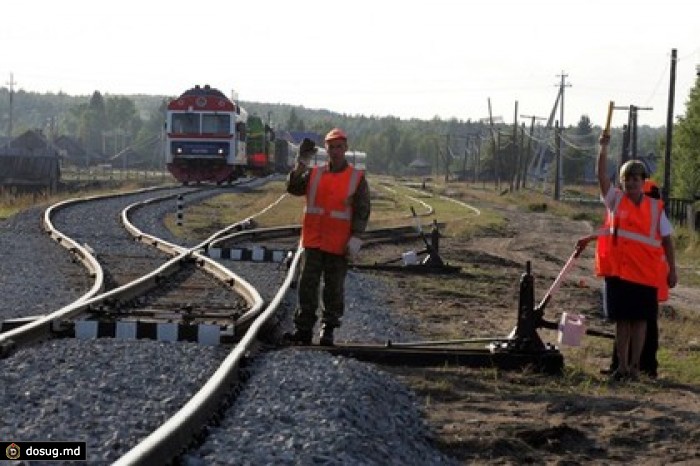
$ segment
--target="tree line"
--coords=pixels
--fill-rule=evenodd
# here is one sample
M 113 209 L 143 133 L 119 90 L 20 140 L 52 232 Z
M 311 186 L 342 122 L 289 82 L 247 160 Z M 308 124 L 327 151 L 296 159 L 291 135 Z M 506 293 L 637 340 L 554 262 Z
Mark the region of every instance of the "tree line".
M 311 109 L 299 106 L 241 101 L 241 105 L 251 114 L 256 114 L 279 130 L 316 132 L 321 135 L 338 125 L 350 135 L 350 148 L 368 153 L 367 168 L 372 172 L 400 176 L 412 174 L 411 163 L 419 159 L 430 165 L 432 176 L 498 183 L 512 190 L 527 182 L 524 170 L 545 153 L 545 165 L 553 166 L 553 157 L 559 144 L 562 176 L 565 183 L 581 183 L 593 179 L 591 171 L 597 152 L 597 141 L 601 128 L 592 125 L 587 115 L 581 115 L 576 125 L 564 128 L 560 135 L 526 119 L 508 124 L 502 122 L 492 125 L 485 121 L 434 118 L 430 120 L 343 114 L 323 109 Z M 112 159 L 126 149 L 133 151 L 128 160 L 150 168 L 162 168 L 163 154 L 161 139 L 167 103 L 173 96 L 131 95 L 104 95 L 98 91 L 89 96 L 71 96 L 64 93 L 37 93 L 20 90 L 13 94 L 12 131 L 14 137 L 29 129 L 40 130 L 48 137 L 67 135 L 79 141 L 94 161 Z M 686 113 L 675 123 L 672 153 L 672 197 L 692 198 L 700 193 L 700 93 L 697 81 L 686 104 Z M 660 168 L 654 178 L 661 179 L 666 130 L 642 125 L 637 130 L 637 154 L 654 162 Z M 0 87 L 0 137 L 7 136 L 10 116 L 8 88 Z M 621 151 L 622 129 L 614 129 L 611 155 Z M 555 174 L 551 168 L 547 174 L 551 183 Z

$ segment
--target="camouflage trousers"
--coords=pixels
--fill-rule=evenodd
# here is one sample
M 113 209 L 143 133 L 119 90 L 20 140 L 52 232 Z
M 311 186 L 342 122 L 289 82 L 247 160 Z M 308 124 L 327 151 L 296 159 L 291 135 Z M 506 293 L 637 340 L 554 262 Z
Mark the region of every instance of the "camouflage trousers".
M 323 305 L 321 315 L 321 323 L 334 328 L 340 326 L 341 320 L 344 310 L 344 282 L 347 274 L 348 264 L 346 257 L 328 253 L 315 249 L 305 249 L 301 258 L 300 271 L 300 278 L 298 284 L 298 291 L 299 305 L 294 316 L 294 322 L 297 329 L 303 331 L 312 331 L 317 319 L 317 310 L 319 306 L 319 295 L 322 295 Z

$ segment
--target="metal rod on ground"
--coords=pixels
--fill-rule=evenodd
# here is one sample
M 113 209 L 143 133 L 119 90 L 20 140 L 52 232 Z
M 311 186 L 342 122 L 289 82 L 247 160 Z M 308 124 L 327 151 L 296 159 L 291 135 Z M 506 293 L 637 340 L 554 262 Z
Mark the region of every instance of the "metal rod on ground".
M 470 343 L 485 343 L 509 341 L 513 338 L 505 337 L 495 337 L 491 338 L 485 337 L 478 337 L 480 338 L 461 339 L 434 341 L 401 342 L 393 342 L 389 339 L 386 344 L 387 347 L 407 347 L 430 346 L 437 346 Z

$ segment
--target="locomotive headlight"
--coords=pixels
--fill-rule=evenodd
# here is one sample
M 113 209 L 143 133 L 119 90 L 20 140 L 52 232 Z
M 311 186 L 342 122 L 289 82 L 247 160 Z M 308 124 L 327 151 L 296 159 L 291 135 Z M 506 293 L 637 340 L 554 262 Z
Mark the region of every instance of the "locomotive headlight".
M 219 148 L 218 150 L 218 154 L 221 155 L 223 155 L 224 151 L 222 148 Z
M 177 154 L 182 154 L 182 148 L 180 147 L 179 146 L 176 150 Z

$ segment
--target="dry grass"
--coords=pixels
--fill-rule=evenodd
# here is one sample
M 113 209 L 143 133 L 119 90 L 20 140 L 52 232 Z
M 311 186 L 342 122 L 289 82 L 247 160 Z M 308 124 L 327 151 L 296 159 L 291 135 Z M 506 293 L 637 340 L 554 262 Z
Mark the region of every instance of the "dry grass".
M 67 199 L 77 198 L 105 194 L 135 190 L 144 187 L 161 185 L 164 182 L 156 180 L 135 180 L 117 181 L 112 181 L 102 185 L 99 183 L 89 183 L 87 187 L 74 191 L 64 191 L 51 194 L 45 191 L 30 193 L 16 193 L 11 190 L 0 190 L 0 220 L 6 219 L 20 211 L 37 206 L 48 206 Z M 172 180 L 167 183 L 172 185 Z

